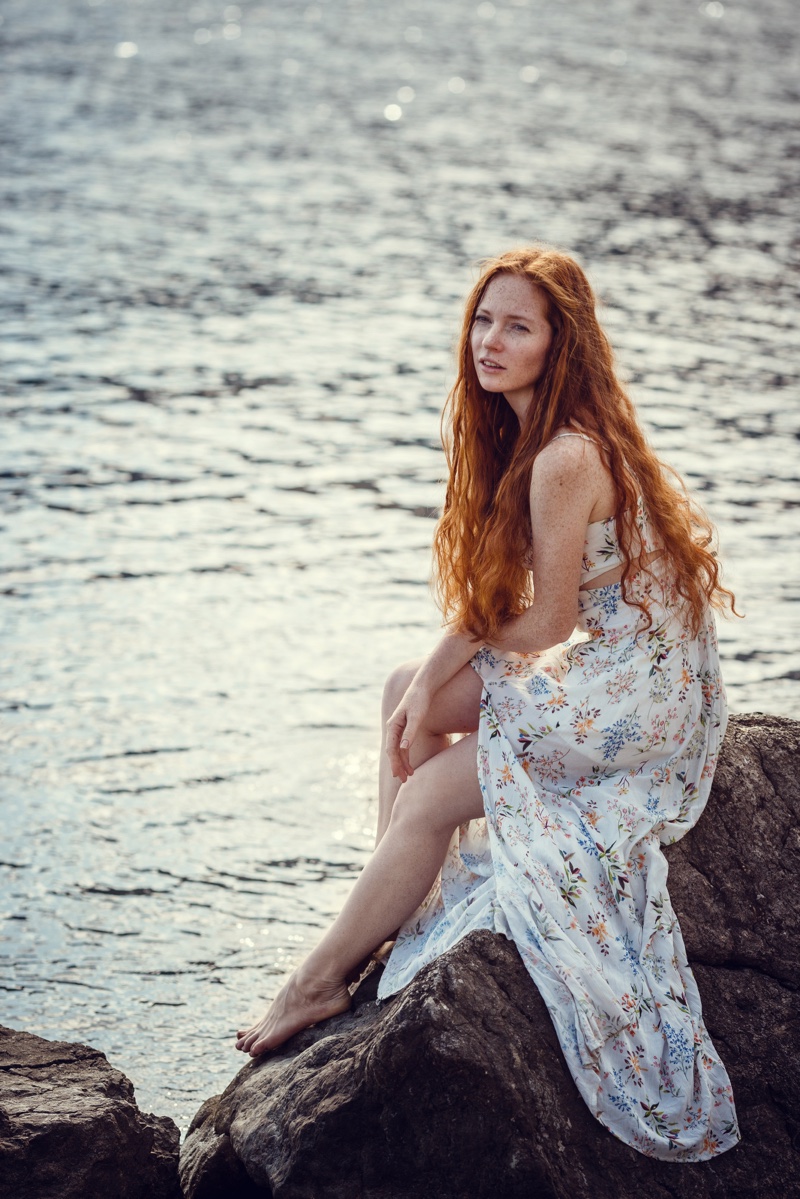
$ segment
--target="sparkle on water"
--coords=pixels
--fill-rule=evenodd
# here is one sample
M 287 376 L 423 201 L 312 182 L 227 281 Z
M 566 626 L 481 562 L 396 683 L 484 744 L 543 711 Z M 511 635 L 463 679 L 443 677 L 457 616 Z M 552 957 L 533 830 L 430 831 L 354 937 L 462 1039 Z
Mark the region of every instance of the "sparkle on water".
M 710 11 L 708 6 L 498 3 L 493 20 L 458 0 L 397 5 L 299 5 L 28 2 L 4 6 L 4 97 L 18 115 L 6 130 L 2 252 L 4 460 L 0 476 L 4 686 L 2 961 L 5 1024 L 96 1045 L 133 1079 L 142 1108 L 172 1115 L 181 1124 L 242 1065 L 230 1038 L 239 1021 L 256 1016 L 344 899 L 371 846 L 381 682 L 395 664 L 428 652 L 439 630 L 427 584 L 433 517 L 444 493 L 438 415 L 451 380 L 460 306 L 479 256 L 536 238 L 573 248 L 586 264 L 603 303 L 602 316 L 654 447 L 684 474 L 719 526 L 724 567 L 747 618 L 718 624 L 731 708 L 797 713 L 800 678 L 796 361 L 792 271 L 796 265 L 793 0 Z M 468 72 L 457 101 L 445 85 Z M 125 64 L 113 47 L 143 48 Z M 410 120 L 382 116 L 389 101 Z

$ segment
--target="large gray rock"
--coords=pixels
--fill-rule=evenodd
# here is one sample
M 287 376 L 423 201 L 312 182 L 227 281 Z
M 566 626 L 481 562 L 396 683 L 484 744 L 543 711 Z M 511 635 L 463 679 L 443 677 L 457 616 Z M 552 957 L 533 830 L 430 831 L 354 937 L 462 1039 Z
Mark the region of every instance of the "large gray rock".
M 123 1074 L 111 1067 L 102 1053 L 85 1045 L 52 1041 L 0 1026 L 0 1199 L 181 1199 L 178 1177 L 179 1130 L 170 1118 L 142 1114 L 135 1103 L 133 1086 Z
M 645 1158 L 613 1138 L 592 1118 L 571 1081 L 546 1009 L 511 943 L 489 932 L 474 933 L 427 968 L 398 996 L 378 1009 L 374 1003 L 374 977 L 360 987 L 354 1010 L 298 1035 L 279 1052 L 244 1067 L 221 1096 L 206 1101 L 192 1123 L 180 1160 L 186 1199 L 319 1199 L 480 1199 L 484 1196 L 535 1199 L 759 1199 L 800 1193 L 800 1046 L 797 829 L 800 824 L 800 723 L 757 715 L 732 719 L 707 814 L 685 840 L 669 850 L 670 888 L 702 995 L 707 1026 L 731 1074 L 744 1139 L 741 1145 L 707 1164 L 673 1165 Z

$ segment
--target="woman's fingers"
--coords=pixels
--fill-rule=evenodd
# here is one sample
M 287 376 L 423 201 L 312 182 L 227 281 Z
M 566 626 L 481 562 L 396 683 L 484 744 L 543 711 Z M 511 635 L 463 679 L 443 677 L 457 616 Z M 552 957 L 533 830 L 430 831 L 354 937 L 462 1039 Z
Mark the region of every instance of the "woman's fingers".
M 398 720 L 396 712 L 386 723 L 386 753 L 389 759 L 392 777 L 401 777 L 402 765 L 399 748 L 399 743 L 405 729 L 405 720 Z
M 404 708 L 398 708 L 387 723 L 386 753 L 389 758 L 393 778 L 399 778 L 404 783 L 413 772 L 409 757 L 409 751 L 413 735 L 409 730 L 408 713 Z
M 405 782 L 407 777 L 413 774 L 413 769 L 410 763 L 410 741 L 407 735 L 400 741 L 399 748 L 399 755 L 405 776 L 401 781 Z
M 417 706 L 402 704 L 392 715 L 387 723 L 387 736 L 386 751 L 390 761 L 393 777 L 399 778 L 403 783 L 415 772 L 410 760 L 410 750 L 415 739 L 424 714 Z

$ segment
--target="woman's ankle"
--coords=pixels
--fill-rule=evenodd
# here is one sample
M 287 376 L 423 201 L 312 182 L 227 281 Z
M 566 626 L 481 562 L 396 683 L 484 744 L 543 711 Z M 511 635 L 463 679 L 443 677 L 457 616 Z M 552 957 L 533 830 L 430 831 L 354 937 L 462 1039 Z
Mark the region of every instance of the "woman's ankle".
M 313 952 L 297 969 L 294 976 L 296 984 L 303 993 L 309 996 L 318 996 L 323 997 L 347 987 L 346 972 L 338 969 L 332 964 L 323 960 L 319 961 L 314 960 L 315 956 Z

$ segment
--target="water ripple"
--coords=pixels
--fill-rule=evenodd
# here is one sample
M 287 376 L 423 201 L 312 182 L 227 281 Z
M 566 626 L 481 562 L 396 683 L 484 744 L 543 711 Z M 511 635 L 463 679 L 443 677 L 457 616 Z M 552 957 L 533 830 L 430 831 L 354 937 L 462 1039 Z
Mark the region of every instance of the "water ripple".
M 429 590 L 431 522 L 444 496 L 438 413 L 450 382 L 459 308 L 478 256 L 540 237 L 582 254 L 603 302 L 603 316 L 655 447 L 685 474 L 720 528 L 722 561 L 747 618 L 719 627 L 731 707 L 797 713 L 800 679 L 796 359 L 796 125 L 790 0 L 709 13 L 635 3 L 483 6 L 473 22 L 450 0 L 426 16 L 417 5 L 258 6 L 220 24 L 147 0 L 132 6 L 9 0 L 2 25 L 6 94 L 0 305 L 3 321 L 0 595 L 4 598 L 3 935 L 0 951 L 6 1022 L 54 1037 L 91 1041 L 134 1079 L 140 1103 L 182 1123 L 240 1066 L 229 1039 L 239 1021 L 255 1014 L 338 908 L 371 847 L 380 685 L 394 664 L 427 652 L 438 630 Z

